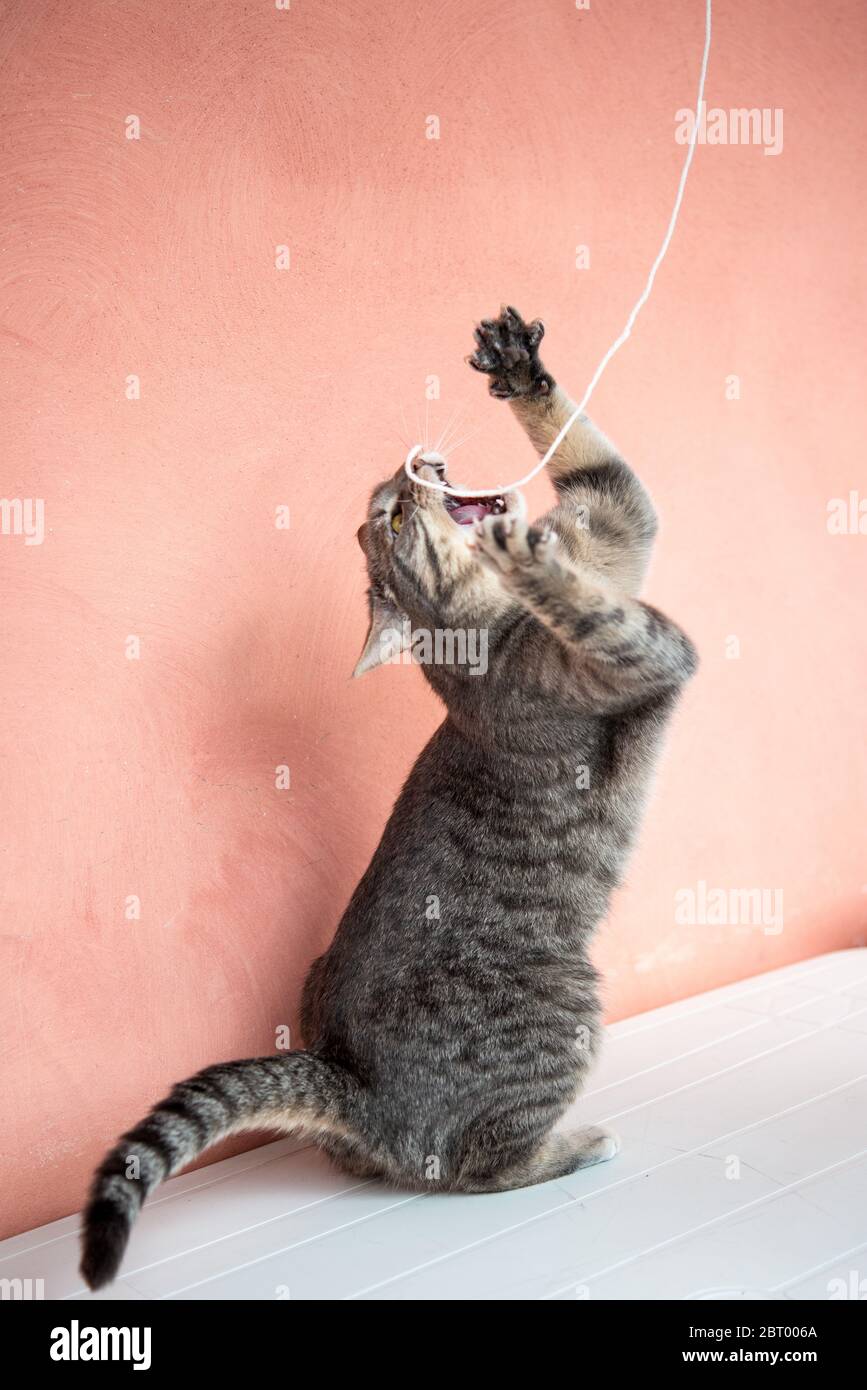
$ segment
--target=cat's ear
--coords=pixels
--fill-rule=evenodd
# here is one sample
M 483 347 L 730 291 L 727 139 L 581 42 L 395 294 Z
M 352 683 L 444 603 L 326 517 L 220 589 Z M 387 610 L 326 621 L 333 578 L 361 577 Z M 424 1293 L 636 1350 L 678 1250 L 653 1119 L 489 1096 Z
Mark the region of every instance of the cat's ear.
M 361 656 L 352 675 L 358 677 L 384 663 L 397 660 L 410 644 L 411 636 L 411 626 L 408 619 L 397 607 L 387 600 L 373 596 L 371 600 L 371 623 Z

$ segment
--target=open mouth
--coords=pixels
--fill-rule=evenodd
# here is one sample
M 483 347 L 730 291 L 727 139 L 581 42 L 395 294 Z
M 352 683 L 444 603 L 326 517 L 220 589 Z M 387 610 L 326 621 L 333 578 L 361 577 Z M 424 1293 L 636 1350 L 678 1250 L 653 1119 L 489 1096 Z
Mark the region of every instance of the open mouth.
M 463 526 L 470 526 L 489 515 L 504 513 L 506 509 L 506 502 L 502 496 L 491 497 L 453 496 L 447 493 L 444 497 L 444 505 L 452 520 L 457 524 Z M 434 450 L 420 455 L 418 462 L 433 467 L 441 482 L 446 482 L 446 459 Z
M 457 524 L 463 526 L 470 526 L 490 515 L 506 512 L 506 504 L 502 497 L 485 498 L 457 497 L 446 495 L 444 505 L 452 520 Z

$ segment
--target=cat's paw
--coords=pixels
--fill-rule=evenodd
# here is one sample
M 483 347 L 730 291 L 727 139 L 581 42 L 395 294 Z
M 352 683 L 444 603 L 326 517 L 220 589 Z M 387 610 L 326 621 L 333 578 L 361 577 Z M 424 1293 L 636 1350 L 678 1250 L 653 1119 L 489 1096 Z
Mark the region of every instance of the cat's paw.
M 621 1141 L 617 1133 L 604 1126 L 589 1126 L 571 1136 L 575 1144 L 576 1169 L 609 1161 L 617 1155 L 621 1148 Z
M 549 528 L 542 529 L 528 525 L 522 516 L 513 513 L 504 515 L 491 515 L 476 524 L 469 543 L 481 562 L 503 577 L 519 574 L 523 575 L 549 568 L 557 543 L 556 534 Z
M 546 330 L 540 319 L 527 324 L 513 307 L 505 306 L 498 318 L 481 322 L 475 329 L 476 350 L 466 359 L 471 367 L 488 375 L 490 380 L 489 390 L 493 396 L 508 399 L 523 396 L 546 396 L 554 386 L 553 378 L 546 372 L 538 356 L 538 347 Z

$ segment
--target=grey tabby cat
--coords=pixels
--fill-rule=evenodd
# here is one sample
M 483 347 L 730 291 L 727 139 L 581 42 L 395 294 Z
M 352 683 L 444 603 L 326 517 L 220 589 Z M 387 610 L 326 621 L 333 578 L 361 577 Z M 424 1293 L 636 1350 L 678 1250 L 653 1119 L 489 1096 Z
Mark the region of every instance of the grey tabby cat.
M 657 524 L 648 495 L 605 437 L 582 416 L 549 463 L 558 503 L 539 523 L 527 525 L 521 494 L 467 501 L 410 483 L 402 470 L 375 490 L 359 537 L 369 570 L 371 625 L 358 673 L 384 661 L 409 630 L 486 630 L 489 666 L 484 674 L 454 659 L 422 668 L 447 709 L 446 719 L 418 758 L 328 951 L 312 964 L 303 994 L 302 1025 L 308 1049 L 213 1066 L 179 1085 L 117 1144 L 97 1171 L 85 1215 L 82 1274 L 95 1289 L 117 1273 L 133 1220 L 152 1188 L 227 1134 L 261 1128 L 305 1133 L 350 1173 L 379 1178 L 408 1190 L 490 1193 L 542 1182 L 613 1156 L 618 1140 L 598 1126 L 562 1132 L 554 1127 L 584 1082 L 599 1042 L 600 1004 L 587 948 L 625 869 L 665 724 L 697 660 L 691 643 L 669 619 L 636 598 Z M 537 451 L 544 452 L 574 407 L 538 359 L 543 327 L 509 308 L 478 327 L 470 365 L 489 376 L 491 394 L 508 400 Z M 427 456 L 422 475 L 444 477 L 444 461 Z

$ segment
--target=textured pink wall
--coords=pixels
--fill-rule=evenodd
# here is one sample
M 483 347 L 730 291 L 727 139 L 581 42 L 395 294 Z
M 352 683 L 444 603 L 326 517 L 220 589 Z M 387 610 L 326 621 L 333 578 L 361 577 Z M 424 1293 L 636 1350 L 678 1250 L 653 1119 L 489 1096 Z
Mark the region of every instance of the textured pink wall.
M 440 713 L 417 671 L 399 667 L 349 682 L 364 630 L 364 575 L 354 536 L 370 485 L 396 467 L 425 410 L 425 378 L 442 376 L 430 424 L 439 428 L 461 401 L 463 424 L 481 431 L 455 460 L 479 484 L 525 471 L 530 458 L 515 425 L 462 364 L 473 321 L 506 298 L 549 321 L 549 366 L 578 392 L 635 299 L 665 227 L 682 158 L 673 113 L 693 101 L 703 28 L 701 0 L 667 4 L 497 0 L 402 3 L 192 0 L 185 5 L 11 0 L 2 19 L 2 167 L 7 207 L 0 318 L 7 428 L 0 493 L 45 501 L 45 542 L 1 534 L 5 827 L 2 877 L 4 1234 L 74 1210 L 102 1146 L 175 1079 L 210 1061 L 273 1049 L 275 1025 L 293 1023 L 307 963 L 325 945 L 378 837 L 393 796 Z M 640 851 L 599 945 L 612 1018 L 864 937 L 862 607 L 867 536 L 828 534 L 826 503 L 864 484 L 864 8 L 856 1 L 772 0 L 749 6 L 717 0 L 708 104 L 784 109 L 784 151 L 772 157 L 755 145 L 699 148 L 673 248 L 635 335 L 596 392 L 595 413 L 652 486 L 664 523 L 647 594 L 682 621 L 700 645 L 704 664 L 677 720 Z M 783 890 L 783 931 L 677 923 L 675 894 L 698 883 Z M 291 767 L 291 790 L 274 788 L 277 765 Z M 590 246 L 590 269 L 575 269 L 575 245 Z M 440 117 L 440 140 L 424 138 L 428 115 Z M 274 527 L 278 506 L 291 507 L 290 530 Z M 140 118 L 141 139 L 126 139 L 127 116 Z M 290 269 L 274 268 L 279 245 L 290 247 Z M 124 917 L 131 895 L 141 899 L 140 921 Z M 741 399 L 725 398 L 731 374 L 741 378 Z

